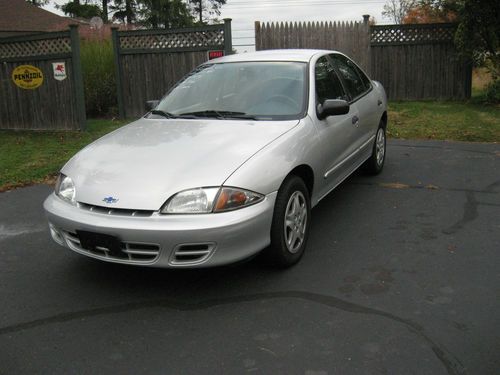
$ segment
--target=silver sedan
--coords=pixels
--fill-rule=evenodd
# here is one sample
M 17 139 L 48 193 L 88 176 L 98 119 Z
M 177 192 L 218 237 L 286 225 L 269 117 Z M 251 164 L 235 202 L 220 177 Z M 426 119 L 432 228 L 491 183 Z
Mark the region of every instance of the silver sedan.
M 262 251 L 276 265 L 286 267 L 299 261 L 306 247 L 311 221 L 311 209 L 356 169 L 362 166 L 368 173 L 377 174 L 383 169 L 386 148 L 387 102 L 385 92 L 380 83 L 373 81 L 348 57 L 335 51 L 315 50 L 277 50 L 228 56 L 205 63 L 184 78 L 143 117 L 103 137 L 80 151 L 62 168 L 55 190 L 44 203 L 51 234 L 55 242 L 83 255 L 110 262 L 157 267 L 204 267 L 233 263 L 250 257 Z

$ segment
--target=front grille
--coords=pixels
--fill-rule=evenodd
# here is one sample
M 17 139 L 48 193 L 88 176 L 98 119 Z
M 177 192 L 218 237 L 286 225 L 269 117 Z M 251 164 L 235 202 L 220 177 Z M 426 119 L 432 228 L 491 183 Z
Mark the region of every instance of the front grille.
M 174 265 L 182 265 L 197 264 L 202 263 L 207 260 L 213 253 L 216 247 L 215 243 L 197 243 L 193 244 L 183 244 L 179 245 L 174 249 L 172 257 L 170 263 Z
M 92 212 L 108 215 L 128 216 L 137 217 L 147 217 L 151 216 L 154 212 L 153 210 L 138 210 L 130 209 L 112 208 L 100 206 L 92 205 L 84 203 L 79 202 L 78 205 L 79 208 Z
M 117 260 L 136 263 L 149 263 L 155 260 L 159 256 L 160 250 L 160 246 L 156 244 L 150 244 L 126 242 L 121 242 L 121 251 L 111 253 L 111 251 L 104 247 L 96 246 L 94 250 L 89 250 L 82 247 L 77 234 L 63 231 L 63 235 L 66 242 L 70 248 L 76 251 L 89 254 L 99 258 Z

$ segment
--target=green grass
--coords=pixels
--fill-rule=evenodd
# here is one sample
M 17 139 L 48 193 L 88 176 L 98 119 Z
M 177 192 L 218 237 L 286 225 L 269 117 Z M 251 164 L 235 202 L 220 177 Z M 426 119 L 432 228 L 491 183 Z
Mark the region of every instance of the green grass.
M 86 132 L 45 132 L 23 131 L 10 131 L 4 130 L 0 131 L 0 191 L 14 187 L 39 182 L 43 182 L 55 176 L 64 163 L 79 150 L 94 140 L 124 124 L 126 121 L 98 120 L 89 120 Z
M 500 142 L 500 106 L 486 105 L 472 101 L 468 103 L 462 102 L 439 102 L 421 101 L 419 102 L 392 102 L 389 106 L 389 117 L 388 136 L 393 138 L 414 139 L 426 139 L 481 142 Z
M 33 183 L 50 181 L 57 173 L 67 160 L 79 150 L 94 140 L 126 123 L 126 121 L 98 120 L 89 120 L 86 132 L 41 132 L 19 131 L 0 131 L 0 191 Z M 393 138 L 416 139 L 432 139 L 461 141 L 500 142 L 500 106 L 482 105 L 472 101 L 468 103 L 454 102 L 391 102 L 389 108 L 389 118 L 388 135 Z

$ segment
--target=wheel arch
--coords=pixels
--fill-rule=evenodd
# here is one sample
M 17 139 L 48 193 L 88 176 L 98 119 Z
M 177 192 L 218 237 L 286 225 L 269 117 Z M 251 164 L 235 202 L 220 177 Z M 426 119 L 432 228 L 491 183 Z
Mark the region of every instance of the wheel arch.
M 387 127 L 388 116 L 387 115 L 387 111 L 384 111 L 383 115 L 382 113 L 381 121 L 383 124 L 384 129 L 388 128 Z
M 308 190 L 309 194 L 309 198 L 311 198 L 313 193 L 314 185 L 314 174 L 313 170 L 309 165 L 305 164 L 300 164 L 302 165 L 297 166 L 290 171 L 283 181 L 285 181 L 288 177 L 293 175 L 296 176 L 300 177 L 304 182 Z

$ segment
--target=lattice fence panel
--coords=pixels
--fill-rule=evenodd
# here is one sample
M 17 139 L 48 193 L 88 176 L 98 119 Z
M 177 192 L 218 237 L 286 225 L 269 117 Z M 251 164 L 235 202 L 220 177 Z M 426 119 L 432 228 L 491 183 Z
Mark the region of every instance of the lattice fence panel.
M 185 33 L 180 32 L 178 33 L 153 34 L 135 35 L 120 35 L 120 47 L 122 50 L 131 49 L 173 49 L 209 47 L 209 46 L 224 45 L 224 30 L 213 30 L 211 31 L 201 31 Z
M 62 54 L 69 53 L 71 52 L 71 42 L 69 36 L 67 37 L 35 40 L 17 41 L 0 43 L 0 58 L 8 59 L 9 58 L 34 57 L 38 56 Z
M 452 24 L 435 24 L 431 25 L 401 25 L 379 26 L 371 27 L 371 45 L 418 44 L 443 43 L 447 43 L 453 41 L 456 26 Z

